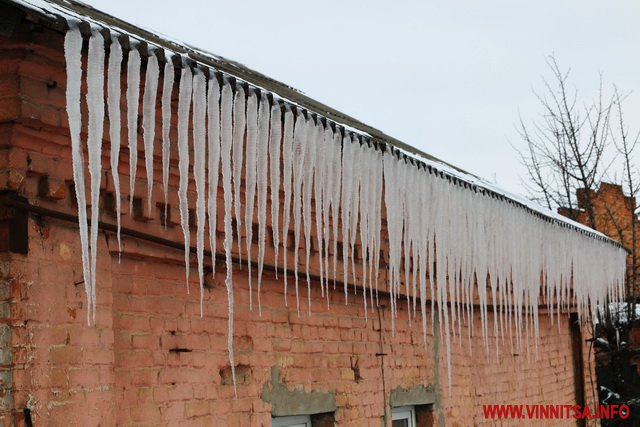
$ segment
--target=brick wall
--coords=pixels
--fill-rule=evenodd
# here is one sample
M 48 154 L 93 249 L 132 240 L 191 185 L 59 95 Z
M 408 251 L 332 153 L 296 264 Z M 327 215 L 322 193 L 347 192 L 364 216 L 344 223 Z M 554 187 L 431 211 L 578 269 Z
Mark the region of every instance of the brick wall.
M 572 345 L 566 315 L 558 329 L 545 314 L 540 317 L 541 344 L 536 355 L 531 341 L 529 355 L 511 353 L 507 340 L 498 361 L 493 352 L 485 354 L 478 309 L 475 315 L 474 337 L 468 344 L 466 326 L 461 329 L 463 339 L 452 340 L 452 383 L 448 386 L 444 344 L 429 332 L 424 346 L 420 324 L 409 325 L 407 307 L 400 303 L 395 334 L 392 334 L 388 296 L 381 294 L 381 309 L 365 314 L 360 293 L 345 306 L 341 286 L 330 292 L 330 309 L 316 281 L 311 286 L 312 315 L 306 313 L 306 281 L 301 280 L 301 314 L 298 318 L 290 281 L 287 307 L 284 303 L 282 274 L 264 273 L 261 297 L 262 315 L 258 315 L 255 292 L 253 311 L 249 310 L 247 268 L 236 264 L 233 272 L 235 291 L 235 345 L 239 396 L 234 400 L 226 348 L 227 303 L 221 262 L 215 274 L 207 273 L 204 297 L 204 317 L 200 317 L 197 274 L 192 270 L 189 294 L 185 289 L 182 251 L 124 236 L 124 252 L 119 256 L 114 234 L 101 232 L 99 242 L 96 325 L 87 326 L 79 240 L 75 223 L 32 214 L 28 218 L 28 255 L 8 251 L 0 254 L 0 367 L 3 386 L 0 404 L 0 416 L 7 425 L 23 423 L 23 408 L 30 407 L 35 425 L 269 425 L 273 406 L 261 398 L 265 387 L 274 388 L 274 367 L 280 369 L 278 379 L 287 390 L 329 392 L 336 398 L 335 421 L 341 425 L 381 425 L 391 390 L 421 385 L 435 392 L 435 420 L 445 425 L 494 424 L 482 418 L 482 403 L 575 403 Z M 12 189 L 35 205 L 74 215 L 76 209 L 72 195 L 69 140 L 64 97 L 65 76 L 61 34 L 24 22 L 10 38 L 0 37 L 0 190 Z M 123 226 L 182 242 L 181 230 L 172 223 L 165 232 L 160 220 L 161 205 L 148 212 L 127 213 L 127 198 L 123 199 Z M 107 200 L 114 192 L 107 173 L 103 182 L 102 221 L 115 222 Z M 128 179 L 128 152 L 122 145 L 120 173 L 125 197 Z M 175 217 L 177 175 L 171 176 L 171 211 Z M 154 182 L 154 201 L 162 202 L 161 184 Z M 146 195 L 146 183 L 138 181 L 136 194 Z M 274 264 L 273 253 L 269 250 L 264 262 Z M 383 292 L 386 281 L 383 271 L 379 285 Z M 156 177 L 161 175 L 157 158 Z
M 392 337 L 388 308 L 381 309 L 382 345 L 376 311 L 365 321 L 360 299 L 345 307 L 341 289 L 332 293 L 330 311 L 316 286 L 312 288 L 312 315 L 298 318 L 291 292 L 288 307 L 283 304 L 282 283 L 269 273 L 263 282 L 262 315 L 249 310 L 246 270 L 236 268 L 235 345 L 238 374 L 238 400 L 233 400 L 233 388 L 229 381 L 226 345 L 226 295 L 223 272 L 207 279 L 204 317 L 200 319 L 197 281 L 191 281 L 191 294 L 186 293 L 180 252 L 148 247 L 133 256 L 124 255 L 119 263 L 116 251 L 103 240 L 99 282 L 98 319 L 94 327 L 85 326 L 84 303 L 76 230 L 67 223 L 49 223 L 48 237 L 42 237 L 33 221 L 30 228 L 30 257 L 13 257 L 11 264 L 11 339 L 14 416 L 29 404 L 37 421 L 47 420 L 47 425 L 91 425 L 99 417 L 105 424 L 132 425 L 156 425 L 166 423 L 233 425 L 269 425 L 271 407 L 260 398 L 264 384 L 270 384 L 272 366 L 281 367 L 283 383 L 289 388 L 335 392 L 337 406 L 336 421 L 342 424 L 379 425 L 390 390 L 420 384 L 434 387 L 440 395 L 440 412 L 447 425 L 494 424 L 483 419 L 481 404 L 510 403 L 562 404 L 575 402 L 571 339 L 566 316 L 559 325 L 551 325 L 549 316 L 541 316 L 538 356 L 531 337 L 529 354 L 510 351 L 508 337 L 498 360 L 493 352 L 493 336 L 489 336 L 490 352 L 485 355 L 478 311 L 470 351 L 466 328 L 462 330 L 462 338 L 452 340 L 452 384 L 448 387 L 444 347 L 437 336 L 428 335 L 426 348 L 422 343 L 422 332 L 418 325 L 409 326 L 405 306 L 401 303 L 396 332 Z M 384 363 L 386 397 L 382 389 L 380 363 Z

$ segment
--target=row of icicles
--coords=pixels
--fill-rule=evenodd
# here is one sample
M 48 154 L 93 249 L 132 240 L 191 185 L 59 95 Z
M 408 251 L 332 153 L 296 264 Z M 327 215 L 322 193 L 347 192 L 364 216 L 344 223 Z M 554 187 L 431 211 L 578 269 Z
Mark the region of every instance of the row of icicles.
M 246 255 L 251 289 L 253 215 L 258 217 L 257 291 L 259 312 L 269 201 L 276 265 L 280 246 L 289 247 L 287 230 L 293 227 L 293 260 L 282 250 L 283 279 L 286 296 L 291 268 L 299 314 L 299 248 L 304 238 L 306 286 L 310 290 L 310 248 L 315 233 L 322 296 L 329 298 L 330 279 L 343 283 L 345 303 L 348 297 L 348 282 L 361 288 L 365 314 L 377 304 L 380 255 L 383 248 L 388 254 L 388 276 L 393 328 L 399 303 L 406 299 L 409 316 L 421 322 L 425 343 L 429 313 L 432 328 L 437 323 L 446 343 L 448 373 L 450 377 L 450 335 L 462 336 L 462 324 L 467 321 L 470 344 L 474 304 L 480 304 L 482 337 L 488 350 L 490 333 L 495 337 L 495 353 L 507 335 L 510 347 L 522 349 L 523 333 L 538 340 L 538 306 L 546 302 L 551 317 L 574 303 L 581 314 L 590 314 L 608 298 L 616 300 L 622 295 L 626 254 L 621 248 L 530 214 L 519 206 L 464 188 L 437 174 L 428 173 L 388 151 L 383 152 L 359 143 L 358 135 L 338 132 L 298 110 L 295 114 L 285 101 L 270 103 L 264 91 L 231 84 L 184 65 L 180 73 L 177 117 L 180 219 L 184 236 L 186 275 L 189 281 L 190 230 L 187 191 L 191 164 L 196 188 L 196 242 L 201 311 L 202 302 L 205 231 L 208 227 L 211 254 L 216 254 L 217 192 L 220 176 L 224 199 L 224 247 L 229 314 L 228 351 L 233 372 L 233 311 L 232 248 L 234 237 L 232 220 L 235 215 L 237 251 Z M 88 117 L 87 153 L 91 197 L 86 201 L 81 126 L 82 35 L 76 27 L 66 33 L 67 103 L 79 221 L 88 322 L 95 321 L 96 293 L 96 256 L 104 115 L 105 43 L 100 31 L 94 30 L 89 40 L 86 72 Z M 107 63 L 106 102 L 109 115 L 110 163 L 116 194 L 118 231 L 120 226 L 120 186 L 119 179 L 121 71 L 123 52 L 116 35 L 111 41 Z M 152 52 L 147 60 L 142 101 L 142 123 L 149 210 L 152 199 L 156 107 L 160 75 L 158 60 Z M 126 112 L 130 158 L 129 201 L 133 201 L 137 154 L 141 58 L 136 48 L 128 52 L 126 75 Z M 161 99 L 163 191 L 167 199 L 170 158 L 171 95 L 174 88 L 174 67 L 170 60 L 164 64 Z M 361 271 L 356 275 L 356 244 L 361 249 Z M 389 247 L 381 240 L 384 217 Z M 240 232 L 244 224 L 246 248 L 241 248 Z M 339 257 L 342 263 L 342 277 L 336 276 Z M 240 194 L 244 192 L 246 209 L 242 212 Z M 90 202 L 90 228 L 85 205 Z M 338 241 L 344 249 L 338 254 Z M 495 312 L 490 322 L 488 312 Z

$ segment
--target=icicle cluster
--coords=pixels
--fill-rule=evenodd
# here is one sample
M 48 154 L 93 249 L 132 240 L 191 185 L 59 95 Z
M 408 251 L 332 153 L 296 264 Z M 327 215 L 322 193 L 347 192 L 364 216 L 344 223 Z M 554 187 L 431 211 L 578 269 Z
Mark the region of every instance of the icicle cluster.
M 616 300 L 622 296 L 626 252 L 604 239 L 591 236 L 532 213 L 520 205 L 478 188 L 470 189 L 456 181 L 457 177 L 427 170 L 424 163 L 408 161 L 394 149 L 371 147 L 372 141 L 268 95 L 262 91 L 183 63 L 180 73 L 177 106 L 178 195 L 188 290 L 191 246 L 188 189 L 190 176 L 195 181 L 195 247 L 202 314 L 205 239 L 208 235 L 215 270 L 218 186 L 221 180 L 223 204 L 224 253 L 229 316 L 229 355 L 234 381 L 232 253 L 245 254 L 249 280 L 250 303 L 253 307 L 252 262 L 257 262 L 257 299 L 259 313 L 268 224 L 271 228 L 276 271 L 280 260 L 286 305 L 289 281 L 293 279 L 298 315 L 300 311 L 300 280 L 307 283 L 307 312 L 311 314 L 311 267 L 316 269 L 322 297 L 329 303 L 330 293 L 340 281 L 346 304 L 351 293 L 360 294 L 366 316 L 378 304 L 381 266 L 387 269 L 388 283 L 381 289 L 390 295 L 393 329 L 400 306 L 405 304 L 410 320 L 421 323 L 425 343 L 429 325 L 444 337 L 449 365 L 451 338 L 460 339 L 463 323 L 472 323 L 475 305 L 479 307 L 485 348 L 489 350 L 489 334 L 495 336 L 495 353 L 499 354 L 499 341 L 508 338 L 510 347 L 522 347 L 523 336 L 538 336 L 538 307 L 545 303 L 552 318 L 574 304 L 581 315 L 591 314 L 608 298 Z M 77 28 L 70 29 L 64 42 L 67 65 L 67 102 L 78 207 L 88 321 L 95 317 L 97 241 L 104 105 L 105 44 L 101 34 L 94 30 L 89 40 L 87 75 L 88 134 L 86 145 L 89 156 L 90 198 L 86 200 L 81 122 L 82 36 Z M 123 52 L 115 36 L 109 46 L 107 80 L 111 166 L 116 195 L 118 228 L 120 224 L 119 156 L 120 150 L 120 77 Z M 157 57 L 152 52 L 147 60 L 141 112 L 147 185 L 147 209 L 151 210 L 157 101 L 160 71 Z M 141 60 L 134 46 L 127 54 L 126 103 L 130 172 L 129 209 L 131 213 L 136 179 Z M 174 67 L 169 61 L 163 66 L 161 104 L 162 181 L 165 200 L 165 222 L 171 147 L 172 93 L 174 89 Z M 257 259 L 253 254 L 253 225 L 257 221 Z M 89 232 L 86 204 L 91 205 L 91 228 Z

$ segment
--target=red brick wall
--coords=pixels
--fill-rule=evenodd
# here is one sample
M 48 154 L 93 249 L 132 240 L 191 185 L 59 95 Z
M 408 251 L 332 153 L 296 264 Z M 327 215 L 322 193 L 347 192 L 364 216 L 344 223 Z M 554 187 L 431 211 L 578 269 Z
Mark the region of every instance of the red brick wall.
M 470 354 L 466 328 L 462 329 L 463 340 L 452 340 L 452 384 L 448 387 L 444 345 L 430 333 L 424 347 L 419 323 L 409 327 L 406 307 L 401 303 L 393 337 L 388 299 L 381 294 L 382 335 L 377 312 L 369 312 L 366 322 L 360 294 L 345 306 L 341 287 L 332 293 L 329 311 L 316 282 L 312 283 L 312 316 L 306 314 L 306 280 L 301 280 L 301 317 L 297 317 L 291 279 L 287 307 L 283 302 L 282 278 L 265 272 L 261 297 L 262 316 L 248 308 L 247 268 L 237 265 L 233 272 L 235 291 L 235 349 L 239 375 L 237 400 L 225 374 L 229 363 L 226 349 L 227 305 L 222 263 L 218 263 L 218 273 L 206 277 L 204 317 L 200 318 L 197 274 L 192 270 L 191 293 L 185 291 L 182 251 L 124 237 L 124 254 L 119 258 L 114 235 L 101 231 L 99 242 L 96 325 L 87 327 L 79 241 L 75 224 L 47 217 L 29 216 L 29 255 L 3 253 L 0 265 L 2 321 L 10 331 L 10 339 L 0 343 L 4 392 L 0 405 L 0 418 L 21 420 L 24 407 L 32 408 L 35 425 L 269 425 L 271 405 L 259 398 L 264 385 L 271 380 L 271 367 L 279 366 L 287 388 L 335 392 L 338 425 L 380 425 L 391 389 L 418 385 L 433 386 L 437 394 L 436 419 L 448 425 L 482 424 L 482 403 L 574 403 L 571 341 L 565 315 L 559 331 L 544 314 L 540 318 L 541 345 L 538 353 L 511 355 L 508 344 L 501 349 L 501 360 L 484 353 L 478 309 Z M 61 35 L 46 29 L 27 31 L 22 28 L 11 38 L 0 38 L 0 189 L 13 189 L 34 204 L 73 214 L 76 209 L 68 187 L 71 176 L 69 141 L 64 102 L 65 77 Z M 159 208 L 133 220 L 123 195 L 123 226 L 182 242 L 179 226 L 164 230 L 159 219 Z M 123 144 L 120 172 L 124 196 L 128 185 L 128 155 Z M 160 169 L 157 165 L 153 200 L 161 202 Z M 104 206 L 102 220 L 113 223 L 113 214 Z M 144 180 L 137 183 L 137 195 L 147 194 Z M 103 194 L 113 192 L 108 176 L 103 185 Z M 175 174 L 169 203 L 175 207 Z M 273 254 L 269 249 L 265 262 L 273 264 Z M 383 271 L 380 282 L 381 290 L 386 282 Z M 191 351 L 178 353 L 170 351 L 179 348 Z M 384 389 L 380 365 L 384 366 Z
M 106 424 L 132 425 L 144 422 L 153 425 L 180 421 L 237 425 L 269 425 L 270 407 L 259 398 L 263 385 L 270 380 L 271 366 L 280 366 L 287 387 L 335 392 L 337 403 L 336 422 L 349 424 L 358 421 L 378 422 L 383 413 L 379 324 L 375 313 L 365 322 L 360 297 L 356 304 L 343 305 L 342 289 L 333 292 L 329 311 L 316 285 L 312 292 L 312 315 L 297 316 L 291 292 L 288 307 L 283 304 L 282 284 L 268 273 L 263 283 L 262 316 L 249 309 L 245 269 L 234 269 L 236 290 L 235 337 L 236 363 L 248 368 L 246 375 L 239 375 L 238 399 L 234 401 L 232 385 L 224 384 L 220 372 L 229 366 L 226 349 L 226 293 L 221 272 L 207 280 L 204 317 L 200 319 L 197 281 L 191 281 L 191 294 L 186 293 L 179 251 L 145 247 L 139 253 L 123 256 L 120 264 L 115 250 L 109 257 L 107 243 L 101 243 L 98 319 L 95 326 L 85 326 L 83 285 L 73 285 L 81 277 L 76 230 L 67 223 L 49 223 L 48 237 L 41 237 L 32 221 L 30 257 L 13 256 L 10 265 L 13 372 L 13 409 L 18 412 L 29 402 L 36 420 L 57 424 L 85 425 L 99 416 Z M 511 353 L 507 338 L 498 361 L 493 353 L 494 337 L 490 336 L 490 354 L 485 354 L 477 311 L 471 354 L 464 327 L 462 340 L 452 340 L 452 386 L 448 389 L 444 345 L 429 333 L 425 349 L 419 325 L 408 326 L 405 304 L 401 304 L 395 337 L 391 336 L 388 308 L 381 309 L 386 390 L 432 383 L 441 394 L 443 415 L 447 425 L 494 424 L 483 419 L 482 403 L 562 404 L 575 402 L 570 334 L 566 317 L 559 327 L 550 324 L 549 316 L 541 316 L 541 340 L 537 358 L 532 338 L 530 353 Z M 172 353 L 171 349 L 184 348 L 192 352 Z M 436 358 L 441 366 L 436 373 Z

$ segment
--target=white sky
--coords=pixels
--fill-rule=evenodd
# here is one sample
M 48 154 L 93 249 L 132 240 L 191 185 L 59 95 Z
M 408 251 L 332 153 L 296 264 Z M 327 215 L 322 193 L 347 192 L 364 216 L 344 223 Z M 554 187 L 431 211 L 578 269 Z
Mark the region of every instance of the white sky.
M 614 83 L 625 92 L 637 91 L 640 77 L 640 24 L 640 1 L 572 1 L 540 0 L 532 2 L 496 1 L 390 1 L 386 0 L 305 2 L 301 1 L 282 1 L 130 0 L 83 0 L 88 4 L 125 20 L 238 62 L 301 90 L 308 95 L 426 152 L 497 183 L 505 189 L 522 193 L 521 179 L 525 173 L 512 146 L 521 144 L 516 129 L 519 113 L 525 120 L 540 117 L 541 110 L 531 90 L 542 90 L 541 76 L 550 76 L 544 59 L 553 52 L 563 68 L 571 67 L 573 83 L 586 98 L 595 95 L 600 71 L 606 84 Z M 633 92 L 626 102 L 626 117 L 633 129 L 638 130 L 637 119 L 640 115 L 640 94 Z

